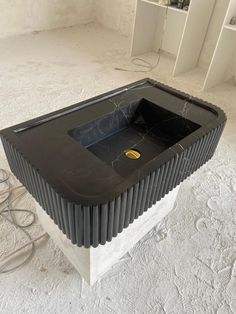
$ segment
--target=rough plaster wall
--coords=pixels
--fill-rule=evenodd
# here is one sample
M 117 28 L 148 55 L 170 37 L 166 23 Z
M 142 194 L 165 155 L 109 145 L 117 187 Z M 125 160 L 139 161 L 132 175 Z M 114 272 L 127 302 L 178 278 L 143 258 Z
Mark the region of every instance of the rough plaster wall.
M 38 1 L 30 0 L 0 0 L 0 37 L 6 37 L 12 35 L 20 34 L 29 32 L 70 26 L 90 22 L 94 19 L 94 5 L 93 7 L 94 0 L 36 0 Z
M 93 287 L 89 288 L 51 240 L 41 242 L 32 261 L 14 273 L 0 276 L 0 314 L 25 313 L 39 314 L 43 313 L 132 314 L 236 314 L 236 154 L 236 132 L 235 128 L 236 110 L 235 104 L 236 94 L 236 87 L 223 86 L 204 93 L 200 89 L 202 81 L 192 73 L 173 79 L 162 58 L 155 72 L 144 73 L 116 71 L 115 67 L 131 67 L 130 60 L 125 57 L 129 40 L 113 31 L 90 25 L 11 38 L 0 41 L 0 123 L 3 128 L 67 106 L 147 76 L 220 106 L 225 110 L 228 116 L 228 122 L 214 158 L 190 177 L 182 184 L 175 208 L 168 216 L 141 241 Z M 0 220 L 0 253 L 14 249 L 14 236 L 16 236 L 16 247 L 22 243 L 21 237 L 11 227 Z M 0 167 L 6 168 L 7 164 L 4 153 L 0 148 Z M 42 231 L 39 224 L 29 230 L 34 238 Z M 21 207 L 32 208 L 33 203 L 30 197 Z
M 96 19 L 100 23 L 109 28 L 116 30 L 125 35 L 130 36 L 132 32 L 134 20 L 135 12 L 135 8 L 136 0 L 112 0 L 114 1 L 106 0 L 100 0 L 95 2 Z

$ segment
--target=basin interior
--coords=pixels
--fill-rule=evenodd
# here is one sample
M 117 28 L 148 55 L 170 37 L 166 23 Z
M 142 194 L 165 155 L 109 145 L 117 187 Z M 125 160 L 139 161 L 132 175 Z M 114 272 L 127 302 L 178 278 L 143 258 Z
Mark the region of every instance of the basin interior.
M 124 177 L 128 176 L 134 171 L 140 168 L 145 164 L 173 145 L 199 128 L 199 125 L 181 116 L 145 99 L 139 99 L 141 100 L 121 106 L 116 106 L 114 110 L 74 129 L 69 132 L 72 137 L 82 145 L 91 153 L 114 169 L 120 175 Z M 129 149 L 133 149 L 140 153 L 140 158 L 136 159 L 129 159 L 124 152 Z

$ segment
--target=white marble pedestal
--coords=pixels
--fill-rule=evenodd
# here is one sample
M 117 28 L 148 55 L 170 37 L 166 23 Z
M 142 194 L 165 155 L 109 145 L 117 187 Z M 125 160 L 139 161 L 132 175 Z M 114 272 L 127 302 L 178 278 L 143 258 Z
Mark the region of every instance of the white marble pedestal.
M 132 223 L 126 229 L 110 242 L 108 242 L 104 245 L 100 245 L 96 248 L 92 247 L 88 249 L 74 245 L 66 237 L 53 221 L 40 206 L 36 202 L 36 210 L 39 220 L 45 231 L 46 231 L 76 269 L 87 282 L 92 285 L 120 259 L 124 255 L 146 234 L 161 220 L 172 210 L 178 193 L 179 187 L 177 187 L 160 201 Z

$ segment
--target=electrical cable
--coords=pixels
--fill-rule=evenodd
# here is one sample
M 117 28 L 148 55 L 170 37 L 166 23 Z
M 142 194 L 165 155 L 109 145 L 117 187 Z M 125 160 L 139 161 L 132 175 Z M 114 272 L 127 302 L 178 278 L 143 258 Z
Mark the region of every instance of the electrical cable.
M 5 205 L 0 210 L 0 216 L 4 221 L 9 223 L 17 229 L 21 231 L 28 240 L 28 242 L 2 258 L 0 258 L 0 274 L 8 273 L 16 270 L 24 265 L 31 260 L 34 254 L 35 250 L 35 242 L 47 235 L 47 233 L 43 233 L 38 237 L 34 239 L 31 236 L 29 232 L 24 229 L 31 226 L 32 226 L 36 220 L 36 216 L 34 212 L 30 210 L 26 209 L 16 208 L 12 208 L 14 203 L 17 199 L 21 199 L 27 192 L 22 185 L 13 187 L 10 182 L 10 177 L 11 177 L 10 173 L 3 169 L 0 169 L 0 173 L 2 174 L 2 180 L 0 177 L 0 187 L 3 183 L 8 187 L 1 191 L 0 192 L 0 196 L 6 195 L 3 200 L 0 201 L 0 206 Z M 5 269 L 5 267 L 8 263 L 10 261 L 11 257 L 25 248 L 30 245 L 31 246 L 30 250 L 25 259 L 13 267 Z M 31 218 L 30 222 L 23 224 L 19 223 L 13 215 L 15 213 L 25 213 L 30 214 Z M 24 189 L 22 193 L 21 193 L 12 200 L 12 192 L 19 189 Z
M 160 59 L 160 54 L 159 52 L 158 57 L 156 64 L 153 65 L 149 62 L 141 58 L 136 57 L 131 60 L 131 63 L 135 65 L 135 66 L 142 67 L 146 68 L 146 70 L 131 70 L 123 68 L 116 67 L 115 70 L 121 71 L 134 72 L 144 73 L 149 72 L 156 68 L 158 66 Z M 144 64 L 142 64 L 138 62 L 142 62 Z

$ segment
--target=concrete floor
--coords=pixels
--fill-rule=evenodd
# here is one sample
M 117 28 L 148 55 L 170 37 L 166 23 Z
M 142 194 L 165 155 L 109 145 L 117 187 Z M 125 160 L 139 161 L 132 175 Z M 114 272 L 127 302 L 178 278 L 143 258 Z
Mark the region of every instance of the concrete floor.
M 205 69 L 198 69 L 177 78 L 171 78 L 170 74 L 173 61 L 163 56 L 154 72 L 142 73 L 115 70 L 116 67 L 135 69 L 127 57 L 128 39 L 95 24 L 11 38 L 0 41 L 0 114 L 1 128 L 56 110 L 123 85 L 145 77 L 150 77 L 220 106 L 228 114 L 228 123 L 214 158 L 182 184 L 175 209 L 139 243 L 92 288 L 87 286 L 59 250 L 54 245 L 50 239 L 43 241 L 38 245 L 36 254 L 30 263 L 13 273 L 0 276 L 0 313 L 7 313 L 110 313 L 154 313 L 167 314 L 212 313 L 223 314 L 236 313 L 236 123 L 236 87 L 229 84 L 225 84 L 204 93 L 200 89 Z M 21 242 L 21 236 L 0 220 L 0 255 L 14 248 L 16 237 L 16 246 Z M 0 153 L 0 168 L 8 166 L 1 146 Z M 30 231 L 34 237 L 42 231 L 40 225 L 36 224 Z M 33 200 L 27 196 L 22 205 L 30 209 L 33 205 Z M 149 56 L 154 63 L 153 56 Z

